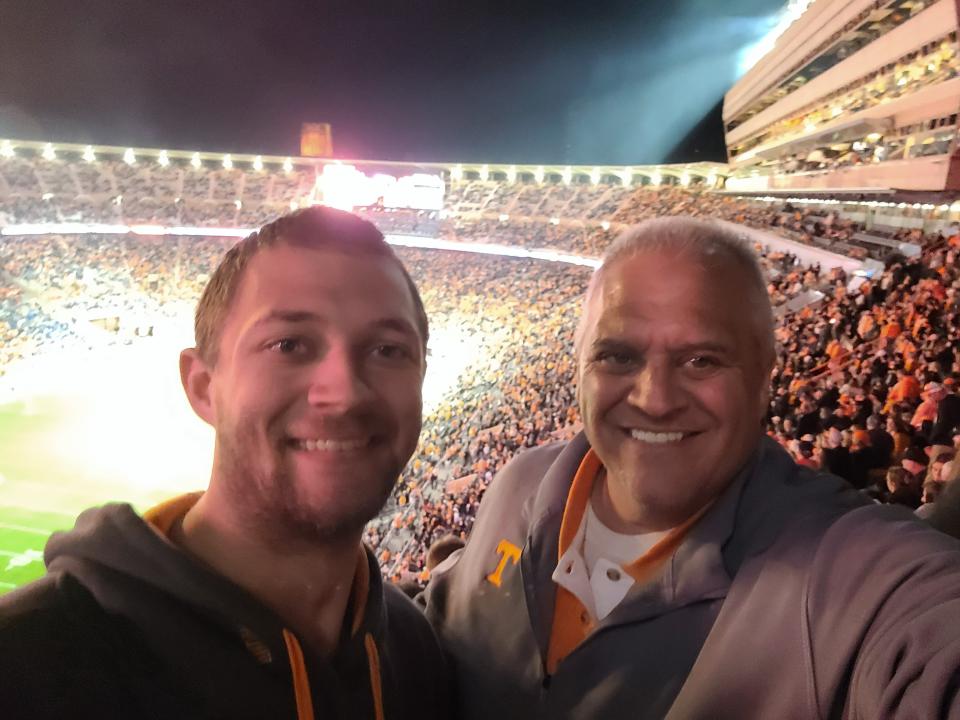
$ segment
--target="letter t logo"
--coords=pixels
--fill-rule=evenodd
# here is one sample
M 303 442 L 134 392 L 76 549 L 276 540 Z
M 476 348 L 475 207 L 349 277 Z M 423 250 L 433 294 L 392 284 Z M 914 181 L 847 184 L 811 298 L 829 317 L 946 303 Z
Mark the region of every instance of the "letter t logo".
M 502 539 L 497 546 L 496 551 L 500 556 L 500 560 L 494 572 L 488 575 L 486 579 L 497 587 L 501 586 L 503 572 L 506 567 L 508 560 L 515 564 L 519 561 L 521 554 L 521 548 L 505 539 Z

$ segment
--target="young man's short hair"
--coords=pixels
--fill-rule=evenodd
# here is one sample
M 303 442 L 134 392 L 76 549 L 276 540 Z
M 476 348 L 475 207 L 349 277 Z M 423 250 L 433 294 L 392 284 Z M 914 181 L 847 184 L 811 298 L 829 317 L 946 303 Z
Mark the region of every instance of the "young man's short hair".
M 282 244 L 331 251 L 355 256 L 362 255 L 387 258 L 395 262 L 401 271 L 411 294 L 416 314 L 416 324 L 425 350 L 429 334 L 428 319 L 418 290 L 406 269 L 384 238 L 383 234 L 371 223 L 350 213 L 323 206 L 315 206 L 291 212 L 265 225 L 230 248 L 221 260 L 204 289 L 196 310 L 195 321 L 195 342 L 200 355 L 207 364 L 216 364 L 221 331 L 232 300 L 248 263 L 262 249 Z

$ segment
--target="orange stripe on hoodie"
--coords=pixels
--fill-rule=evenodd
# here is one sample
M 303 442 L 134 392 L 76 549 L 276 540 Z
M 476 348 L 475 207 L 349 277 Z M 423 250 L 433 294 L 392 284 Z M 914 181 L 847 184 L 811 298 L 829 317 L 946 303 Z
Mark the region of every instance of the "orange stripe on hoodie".
M 283 634 L 291 669 L 298 720 L 314 720 L 311 690 L 303 652 L 298 639 L 293 632 L 285 628 Z M 195 492 L 175 497 L 149 509 L 143 515 L 144 520 L 168 540 L 172 528 L 196 503 L 203 493 Z M 351 636 L 355 636 L 362 626 L 368 598 L 370 582 L 370 571 L 365 550 L 361 545 L 359 552 L 351 593 L 354 609 L 351 627 Z M 374 638 L 370 633 L 366 633 L 364 640 L 376 720 L 384 720 L 381 677 L 379 655 Z

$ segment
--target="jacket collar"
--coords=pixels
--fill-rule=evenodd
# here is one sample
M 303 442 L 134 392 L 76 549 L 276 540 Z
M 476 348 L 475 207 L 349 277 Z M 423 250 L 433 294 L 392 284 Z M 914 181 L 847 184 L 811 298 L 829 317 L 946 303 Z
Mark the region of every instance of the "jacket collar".
M 743 547 L 754 543 L 730 543 L 738 530 L 742 499 L 747 486 L 764 486 L 754 478 L 788 470 L 783 462 L 790 459 L 771 439 L 763 438 L 749 461 L 687 536 L 672 558 L 650 582 L 635 586 L 623 603 L 598 625 L 598 630 L 654 617 L 669 609 L 682 607 L 701 600 L 725 598 L 737 568 L 743 559 Z M 558 554 L 560 524 L 571 482 L 590 445 L 582 432 L 567 444 L 547 470 L 535 496 L 527 508 L 530 531 L 521 561 L 521 572 L 529 615 L 535 638 L 545 657 L 552 621 L 556 589 L 552 576 Z M 756 492 L 750 494 L 751 511 L 758 511 L 768 491 L 762 491 L 759 498 Z M 746 535 L 755 535 L 749 521 L 743 528 Z M 732 544 L 732 552 L 727 552 L 727 544 Z

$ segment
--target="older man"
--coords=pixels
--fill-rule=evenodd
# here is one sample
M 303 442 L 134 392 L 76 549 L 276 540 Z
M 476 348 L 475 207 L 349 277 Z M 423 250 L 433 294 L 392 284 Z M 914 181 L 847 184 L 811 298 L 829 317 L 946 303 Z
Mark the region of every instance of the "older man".
M 577 342 L 579 393 L 585 432 L 569 442 L 539 448 L 520 455 L 492 482 L 466 549 L 437 569 L 426 594 L 427 609 L 457 667 L 462 718 L 676 718 L 941 717 L 960 713 L 956 679 L 960 658 L 960 543 L 924 526 L 905 510 L 871 505 L 841 480 L 800 468 L 762 430 L 774 353 L 771 310 L 758 262 L 734 235 L 711 223 L 675 218 L 646 222 L 617 239 L 589 286 Z
M 196 314 L 196 346 L 180 355 L 181 378 L 191 407 L 216 430 L 213 468 L 207 492 L 177 498 L 139 517 L 128 505 L 113 505 L 84 512 L 72 532 L 51 537 L 45 552 L 47 576 L 0 599 L 0 715 L 5 718 L 115 717 L 120 718 L 362 718 L 445 717 L 444 660 L 430 626 L 399 590 L 383 584 L 373 555 L 360 544 L 363 527 L 380 509 L 418 441 L 428 324 L 416 287 L 375 226 L 354 216 L 327 208 L 312 208 L 283 217 L 243 240 L 226 254 L 203 293 Z M 158 448 L 154 463 L 177 448 Z

